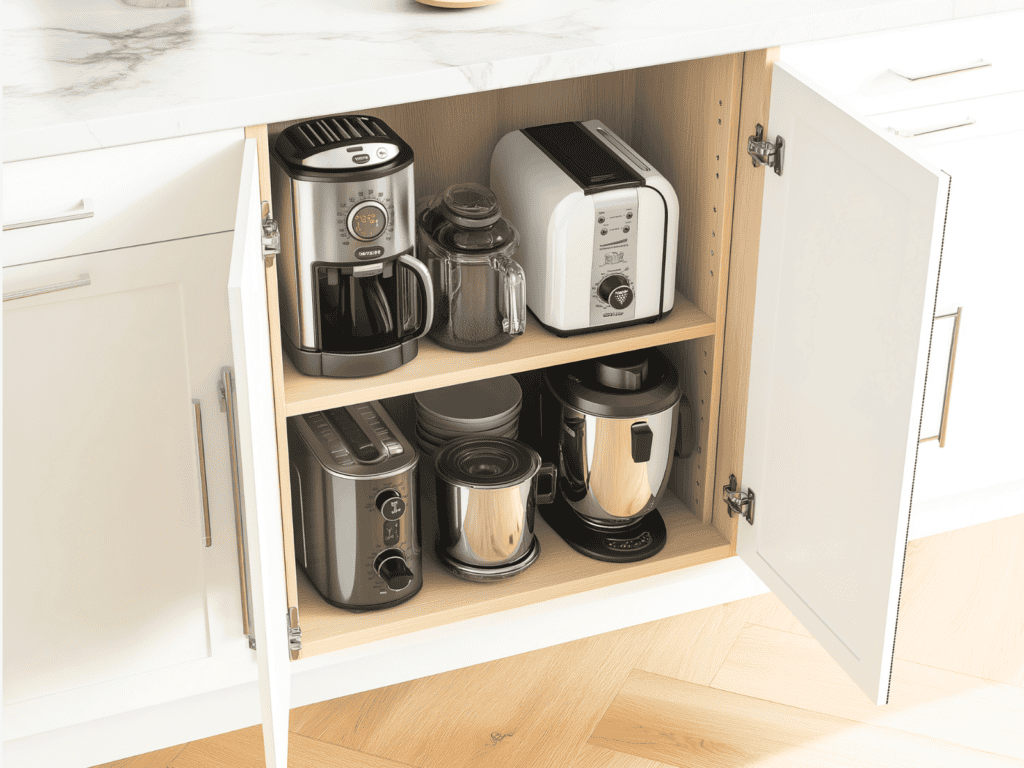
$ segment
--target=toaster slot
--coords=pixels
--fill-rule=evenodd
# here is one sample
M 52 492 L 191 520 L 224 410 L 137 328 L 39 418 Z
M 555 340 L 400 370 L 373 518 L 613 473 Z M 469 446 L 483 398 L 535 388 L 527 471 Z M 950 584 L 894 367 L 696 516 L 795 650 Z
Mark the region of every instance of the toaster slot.
M 577 122 L 564 122 L 523 129 L 523 133 L 582 188 L 587 195 L 606 190 L 644 186 L 644 179 L 625 164 L 602 143 Z

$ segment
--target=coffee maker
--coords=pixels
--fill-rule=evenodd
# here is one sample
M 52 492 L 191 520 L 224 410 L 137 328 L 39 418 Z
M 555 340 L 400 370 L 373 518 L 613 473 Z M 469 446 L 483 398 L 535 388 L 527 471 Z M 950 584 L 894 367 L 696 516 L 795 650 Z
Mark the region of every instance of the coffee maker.
M 416 357 L 419 339 L 429 331 L 433 317 L 433 287 L 428 270 L 414 255 L 415 230 L 413 168 L 413 149 L 382 120 L 371 116 L 341 115 L 301 122 L 288 127 L 277 138 L 271 152 L 271 180 L 281 238 L 278 279 L 284 349 L 298 370 L 306 375 L 351 378 L 389 372 Z

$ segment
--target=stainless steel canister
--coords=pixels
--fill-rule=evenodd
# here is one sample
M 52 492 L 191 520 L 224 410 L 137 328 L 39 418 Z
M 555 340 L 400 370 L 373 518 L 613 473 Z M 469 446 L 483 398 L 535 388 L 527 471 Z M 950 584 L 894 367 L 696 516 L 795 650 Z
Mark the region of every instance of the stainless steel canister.
M 438 554 L 449 569 L 466 578 L 481 577 L 489 572 L 498 579 L 516 573 L 535 559 L 538 546 L 534 533 L 536 504 L 553 502 L 557 486 L 557 468 L 552 464 L 542 464 L 539 454 L 524 443 L 510 438 L 487 436 L 469 436 L 447 443 L 438 453 L 435 460 L 439 530 Z M 548 478 L 549 491 L 542 494 L 538 492 L 539 477 Z

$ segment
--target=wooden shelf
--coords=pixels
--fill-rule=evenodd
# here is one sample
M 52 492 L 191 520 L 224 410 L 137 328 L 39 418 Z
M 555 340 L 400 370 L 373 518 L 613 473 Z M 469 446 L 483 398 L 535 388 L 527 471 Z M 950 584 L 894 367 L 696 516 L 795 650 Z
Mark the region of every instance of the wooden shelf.
M 463 353 L 446 350 L 427 339 L 421 340 L 419 352 L 415 360 L 388 374 L 358 379 L 342 379 L 306 376 L 298 372 L 285 354 L 284 359 L 284 384 L 287 416 L 292 416 L 487 378 L 546 367 L 625 351 L 715 335 L 715 321 L 677 292 L 673 310 L 669 316 L 658 322 L 565 338 L 561 338 L 543 329 L 534 317 L 530 316 L 526 333 L 503 347 L 479 353 Z
M 492 584 L 477 584 L 457 579 L 442 568 L 433 552 L 434 530 L 432 509 L 428 510 L 423 519 L 423 559 L 424 583 L 420 593 L 403 605 L 375 612 L 353 613 L 332 606 L 323 600 L 299 567 L 298 572 L 299 605 L 303 638 L 301 657 L 305 658 L 416 631 L 638 579 L 724 558 L 730 556 L 730 545 L 712 525 L 703 524 L 677 499 L 669 493 L 660 505 L 668 531 L 668 540 L 662 552 L 648 560 L 625 564 L 614 564 L 597 561 L 575 552 L 537 515 L 535 531 L 541 542 L 541 553 L 537 562 L 517 577 Z

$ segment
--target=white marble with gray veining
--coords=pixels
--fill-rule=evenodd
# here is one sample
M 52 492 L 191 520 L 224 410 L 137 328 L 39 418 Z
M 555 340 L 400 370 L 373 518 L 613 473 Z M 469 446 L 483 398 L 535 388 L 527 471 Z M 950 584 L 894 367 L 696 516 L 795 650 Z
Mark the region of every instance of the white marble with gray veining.
M 194 0 L 187 8 L 132 8 L 117 0 L 6 0 L 3 7 L 3 161 L 10 161 L 490 89 L 941 20 L 963 13 L 963 0 L 604 0 L 506 0 L 484 8 L 456 11 L 428 8 L 410 0 Z

